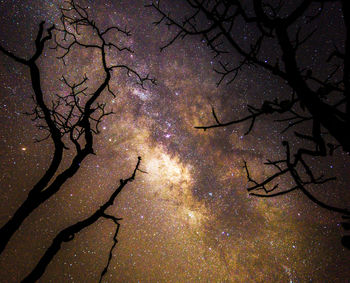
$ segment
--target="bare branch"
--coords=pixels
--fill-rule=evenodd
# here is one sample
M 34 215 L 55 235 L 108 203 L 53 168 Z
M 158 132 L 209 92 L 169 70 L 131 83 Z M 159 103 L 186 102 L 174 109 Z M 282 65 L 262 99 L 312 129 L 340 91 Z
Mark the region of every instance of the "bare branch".
M 134 170 L 131 176 L 125 180 L 121 179 L 118 187 L 114 191 L 106 202 L 98 209 L 92 214 L 88 217 L 74 224 L 69 226 L 58 233 L 48 248 L 35 267 L 21 282 L 35 282 L 41 277 L 52 260 L 61 248 L 61 246 L 64 242 L 68 242 L 74 239 L 75 235 L 87 227 L 94 224 L 96 222 L 101 218 L 112 219 L 117 226 L 116 232 L 114 236 L 114 243 L 110 252 L 108 262 L 106 268 L 102 271 L 100 282 L 101 282 L 103 276 L 107 271 L 110 261 L 112 251 L 115 246 L 117 242 L 116 237 L 118 233 L 120 225 L 118 221 L 121 220 L 110 215 L 105 214 L 105 211 L 111 206 L 112 206 L 117 196 L 128 183 L 134 181 L 139 166 L 141 161 L 141 157 L 138 157 L 138 161 Z

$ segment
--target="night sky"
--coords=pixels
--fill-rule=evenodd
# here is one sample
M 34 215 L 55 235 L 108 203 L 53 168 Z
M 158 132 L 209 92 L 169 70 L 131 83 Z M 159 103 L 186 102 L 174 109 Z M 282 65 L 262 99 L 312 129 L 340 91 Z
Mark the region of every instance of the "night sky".
M 33 212 L 13 238 L 0 258 L 0 282 L 17 282 L 30 272 L 56 234 L 65 227 L 86 217 L 106 201 L 120 178 L 126 178 L 132 173 L 138 156 L 142 157 L 141 167 L 147 174 L 139 172 L 134 182 L 126 186 L 109 212 L 123 218 L 117 244 L 105 282 L 346 282 L 350 279 L 350 252 L 341 245 L 340 239 L 343 231 L 339 224 L 341 217 L 318 207 L 297 191 L 282 197 L 270 199 L 260 199 L 248 196 L 246 176 L 242 160 L 246 160 L 252 175 L 258 179 L 266 177 L 271 172 L 262 165 L 266 158 L 277 158 L 284 154 L 281 142 L 280 129 L 270 117 L 264 117 L 250 135 L 244 136 L 247 125 L 201 131 L 193 127 L 213 123 L 210 106 L 215 106 L 222 122 L 245 115 L 247 103 L 259 105 L 262 97 L 271 97 L 286 90 L 286 85 L 257 68 L 247 68 L 231 85 L 216 86 L 219 76 L 212 71 L 216 63 L 211 52 L 200 38 L 187 38 L 174 44 L 162 52 L 158 51 L 175 32 L 162 25 L 156 27 L 151 23 L 160 18 L 154 10 L 144 8 L 144 1 L 85 1 L 90 7 L 89 12 L 99 26 L 104 27 L 112 25 L 127 26 L 133 35 L 125 41 L 136 53 L 126 56 L 116 52 L 109 60 L 124 60 L 142 74 L 149 73 L 157 79 L 157 85 L 146 84 L 144 90 L 122 72 L 114 73 L 111 85 L 117 96 L 113 98 L 107 94 L 102 97 L 116 113 L 103 120 L 100 133 L 95 140 L 95 154 L 86 158 L 77 174 L 66 183 L 59 192 Z M 47 169 L 53 148 L 50 140 L 34 144 L 34 139 L 42 136 L 30 118 L 22 113 L 33 109 L 29 70 L 0 53 L 0 225 L 4 224 L 24 200 L 31 188 Z M 115 228 L 113 223 L 103 219 L 77 235 L 73 241 L 64 244 L 39 282 L 97 282 L 107 260 Z M 33 43 L 40 21 L 45 20 L 48 25 L 58 21 L 60 2 L 39 0 L 35 1 L 1 0 L 0 5 L 0 44 L 21 57 L 28 57 L 34 50 Z M 59 79 L 63 74 L 71 80 L 80 80 L 85 72 L 89 75 L 90 88 L 97 84 L 101 73 L 97 58 L 91 50 L 79 49 L 66 60 L 67 66 L 55 58 L 57 52 L 47 48 L 40 60 L 44 92 L 49 99 L 55 93 L 65 91 Z M 350 203 L 349 184 L 349 160 L 339 152 L 332 160 L 315 161 L 313 165 L 318 171 L 338 176 L 338 181 L 312 190 L 323 200 L 342 207 Z M 319 19 L 320 31 L 314 42 L 319 43 L 317 51 L 310 47 L 305 49 L 305 64 L 319 65 L 319 58 L 332 43 L 325 40 L 328 35 L 341 38 L 339 6 L 332 3 L 329 14 Z M 169 1 L 163 4 L 177 16 L 186 11 L 181 1 Z M 71 157 L 67 154 L 65 162 Z

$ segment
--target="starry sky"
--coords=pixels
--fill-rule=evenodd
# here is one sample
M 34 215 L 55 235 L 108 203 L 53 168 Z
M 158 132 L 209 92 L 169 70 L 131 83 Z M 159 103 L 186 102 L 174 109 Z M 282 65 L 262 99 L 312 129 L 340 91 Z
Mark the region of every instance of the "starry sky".
M 127 26 L 133 35 L 126 40 L 136 53 L 127 56 L 116 53 L 110 60 L 117 60 L 120 56 L 141 73 L 149 73 L 157 79 L 158 85 L 148 85 L 143 89 L 122 73 L 114 73 L 111 85 L 116 93 L 115 99 L 107 95 L 103 97 L 116 114 L 105 118 L 101 126 L 101 132 L 95 139 L 95 156 L 90 156 L 82 163 L 79 172 L 65 184 L 59 192 L 41 206 L 25 221 L 0 258 L 0 282 L 18 282 L 32 269 L 55 235 L 64 228 L 89 215 L 107 200 L 118 180 L 130 176 L 138 156 L 142 156 L 141 168 L 148 174 L 139 173 L 135 181 L 124 189 L 108 212 L 122 218 L 118 241 L 105 282 L 304 282 L 346 282 L 350 277 L 349 263 L 350 253 L 341 246 L 340 239 L 343 231 L 339 225 L 340 217 L 319 208 L 297 192 L 279 198 L 259 199 L 248 196 L 243 160 L 247 161 L 252 174 L 259 180 L 271 172 L 262 166 L 266 158 L 278 158 L 283 152 L 279 130 L 271 119 L 263 118 L 251 134 L 243 136 L 247 125 L 204 131 L 193 129 L 197 125 L 205 125 L 212 122 L 211 105 L 215 106 L 223 121 L 244 115 L 247 103 L 258 104 L 262 97 L 273 97 L 276 92 L 284 92 L 285 86 L 259 69 L 251 68 L 242 73 L 233 84 L 216 86 L 219 77 L 211 70 L 216 63 L 210 50 L 197 38 L 187 38 L 174 44 L 160 53 L 159 48 L 164 45 L 174 32 L 163 25 L 155 27 L 152 22 L 160 18 L 154 10 L 144 8 L 144 1 L 85 1 L 90 7 L 89 12 L 99 26 L 106 27 L 112 25 Z M 0 224 L 5 223 L 27 196 L 28 191 L 47 169 L 54 148 L 49 140 L 35 144 L 33 139 L 41 136 L 31 119 L 22 113 L 33 109 L 29 71 L 0 53 Z M 64 244 L 41 278 L 41 282 L 96 282 L 106 263 L 115 227 L 110 221 L 101 220 L 77 235 L 73 241 Z M 40 21 L 45 20 L 47 24 L 57 22 L 61 1 L 39 1 L 1 0 L 0 5 L 0 44 L 24 58 L 34 51 L 33 43 Z M 44 92 L 49 96 L 64 89 L 59 80 L 63 73 L 72 80 L 81 78 L 81 74 L 87 73 L 93 86 L 101 76 L 99 61 L 90 50 L 79 50 L 67 59 L 67 67 L 54 57 L 56 51 L 47 49 L 40 61 Z M 326 185 L 316 191 L 322 200 L 343 206 L 350 201 L 350 195 L 346 190 L 350 181 L 348 171 L 349 161 L 340 154 L 333 159 L 313 163 L 320 171 L 330 172 L 338 177 L 336 185 Z M 321 19 L 326 31 L 320 34 L 334 33 L 339 36 L 337 6 L 332 4 L 331 15 Z M 164 4 L 176 15 L 183 13 L 181 1 L 169 1 Z M 318 53 L 323 52 L 321 46 L 319 50 L 306 50 L 314 54 L 312 64 L 318 65 Z M 65 162 L 70 161 L 68 153 Z

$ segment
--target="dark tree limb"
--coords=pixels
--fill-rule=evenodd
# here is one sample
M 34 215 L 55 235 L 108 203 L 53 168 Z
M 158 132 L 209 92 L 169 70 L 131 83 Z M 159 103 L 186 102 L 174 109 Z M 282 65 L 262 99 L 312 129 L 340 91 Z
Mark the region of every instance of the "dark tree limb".
M 119 220 L 123 220 L 120 218 L 116 218 L 113 216 L 106 214 L 103 216 L 107 219 L 111 219 L 116 225 L 116 229 L 115 233 L 113 237 L 113 243 L 110 249 L 109 253 L 108 260 L 105 267 L 101 273 L 99 282 L 102 282 L 103 277 L 104 277 L 107 272 L 112 259 L 113 253 L 113 251 L 115 247 L 118 242 L 117 237 L 120 227 Z M 142 172 L 142 170 L 138 169 L 138 171 Z
M 122 219 L 106 214 L 105 211 L 111 206 L 112 206 L 117 196 L 128 183 L 134 180 L 139 167 L 141 161 L 141 157 L 138 157 L 138 161 L 134 170 L 131 176 L 125 180 L 121 179 L 118 187 L 114 191 L 106 202 L 90 216 L 74 224 L 69 226 L 58 233 L 48 248 L 35 267 L 21 282 L 34 282 L 38 280 L 44 273 L 47 267 L 61 248 L 62 244 L 73 240 L 76 234 L 93 224 L 101 218 L 110 219 L 114 222 L 117 226 L 115 234 L 113 238 L 114 242 L 109 254 L 108 262 L 105 268 L 101 274 L 100 283 L 107 270 L 112 256 L 112 252 L 117 242 L 116 238 L 119 230 L 120 225 L 118 221 Z
M 18 209 L 12 217 L 0 230 L 0 255 L 12 236 L 27 216 L 38 206 L 40 202 L 38 199 L 37 195 L 50 181 L 58 169 L 62 159 L 63 153 L 64 145 L 61 139 L 61 135 L 57 127 L 51 117 L 50 111 L 43 99 L 43 93 L 41 89 L 40 73 L 36 63 L 37 58 L 40 56 L 44 48 L 46 42 L 51 39 L 54 26 L 50 27 L 47 31 L 48 35 L 42 38 L 44 22 L 40 23 L 38 34 L 35 42 L 36 50 L 33 56 L 28 60 L 20 58 L 0 46 L 0 49 L 3 53 L 16 61 L 29 67 L 31 76 L 32 87 L 35 95 L 35 102 L 37 103 L 36 112 L 38 108 L 42 114 L 41 118 L 45 120 L 46 124 L 55 147 L 53 157 L 49 166 L 49 167 L 42 177 L 31 190 L 26 200 Z

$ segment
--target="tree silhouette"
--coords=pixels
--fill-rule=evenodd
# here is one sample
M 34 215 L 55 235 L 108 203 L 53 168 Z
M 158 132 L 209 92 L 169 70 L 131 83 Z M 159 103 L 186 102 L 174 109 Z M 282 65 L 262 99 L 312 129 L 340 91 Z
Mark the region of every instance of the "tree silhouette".
M 331 211 L 342 213 L 346 219 L 350 214 L 350 209 L 332 206 L 320 200 L 310 192 L 310 187 L 332 181 L 334 177 L 317 176 L 316 170 L 310 166 L 310 159 L 332 156 L 335 150 L 341 149 L 346 156 L 350 151 L 350 137 L 349 133 L 350 125 L 350 1 L 314 0 L 307 0 L 290 3 L 286 1 L 269 1 L 255 0 L 249 1 L 231 0 L 183 0 L 190 12 L 181 18 L 170 14 L 158 1 L 145 6 L 155 9 L 161 16 L 156 25 L 163 23 L 177 31 L 161 49 L 166 48 L 178 40 L 190 36 L 197 36 L 206 43 L 218 59 L 219 68 L 214 69 L 220 76 L 219 84 L 225 80 L 231 84 L 245 67 L 257 67 L 266 71 L 273 77 L 279 78 L 282 84 L 288 84 L 290 91 L 275 94 L 274 98 L 269 100 L 262 97 L 260 106 L 247 105 L 248 112 L 247 116 L 222 123 L 213 107 L 212 114 L 214 121 L 212 125 L 194 127 L 204 130 L 250 122 L 246 134 L 250 134 L 257 120 L 267 115 L 277 117 L 275 122 L 283 125 L 284 129 L 282 133 L 294 129 L 294 144 L 292 148 L 289 141 L 283 141 L 286 156 L 278 160 L 267 160 L 266 165 L 274 168 L 275 172 L 262 181 L 257 181 L 251 176 L 246 161 L 244 165 L 248 181 L 251 185 L 248 189 L 249 194 L 258 197 L 274 197 L 286 194 L 296 190 L 300 191 L 316 204 Z M 331 7 L 329 2 L 339 2 L 339 9 L 344 20 L 343 27 L 344 31 L 342 41 L 333 40 L 333 50 L 327 54 L 320 54 L 321 64 L 315 67 L 304 64 L 303 47 L 309 44 L 314 48 L 312 38 L 320 35 L 317 28 L 321 16 L 330 12 Z M 277 184 L 281 177 L 292 178 L 294 184 L 290 187 L 282 188 Z M 342 240 L 343 244 L 350 248 L 349 236 L 345 236 Z M 238 56 L 240 61 L 235 63 Z M 343 227 L 350 228 L 344 223 Z
M 146 82 L 156 84 L 155 79 L 141 75 L 131 67 L 125 64 L 115 64 L 109 63 L 109 56 L 115 53 L 122 52 L 133 53 L 132 49 L 109 40 L 111 34 L 123 37 L 130 37 L 130 32 L 117 26 L 112 26 L 102 29 L 97 26 L 88 13 L 88 9 L 84 8 L 73 1 L 67 1 L 61 9 L 60 25 L 45 28 L 45 22 L 41 22 L 34 42 L 35 50 L 29 59 L 21 57 L 6 49 L 0 45 L 0 51 L 18 63 L 22 64 L 29 68 L 33 95 L 34 108 L 31 113 L 27 113 L 36 123 L 39 130 L 45 132 L 44 137 L 35 142 L 51 139 L 54 145 L 54 152 L 48 168 L 42 177 L 33 187 L 25 200 L 10 219 L 0 230 L 0 255 L 12 237 L 27 217 L 38 207 L 58 192 L 68 179 L 74 176 L 87 156 L 94 153 L 94 136 L 99 133 L 99 126 L 104 117 L 114 113 L 106 109 L 106 103 L 100 102 L 103 94 L 115 95 L 110 85 L 113 71 L 118 70 L 124 70 L 128 77 L 134 77 L 136 82 L 143 87 Z M 45 94 L 42 89 L 42 79 L 40 70 L 37 63 L 50 42 L 54 45 L 50 47 L 58 52 L 58 58 L 66 64 L 65 60 L 74 49 L 94 50 L 98 54 L 103 78 L 94 90 L 90 91 L 91 87 L 87 86 L 88 78 L 85 74 L 79 82 L 72 81 L 71 74 L 62 77 L 61 81 L 70 92 L 63 94 Z M 120 180 L 120 184 L 111 195 L 108 201 L 89 217 L 60 231 L 35 268 L 24 281 L 32 282 L 38 279 L 43 273 L 46 267 L 60 248 L 62 243 L 72 240 L 74 235 L 86 227 L 96 222 L 101 217 L 112 220 L 117 226 L 114 242 L 111 252 L 116 243 L 116 238 L 119 228 L 118 218 L 105 214 L 105 210 L 111 205 L 118 194 L 127 183 L 133 180 L 140 163 L 140 157 L 132 176 L 125 180 Z M 64 165 L 63 156 L 68 153 L 73 157 L 68 165 Z M 101 280 L 109 265 L 110 257 L 106 268 L 101 275 Z

